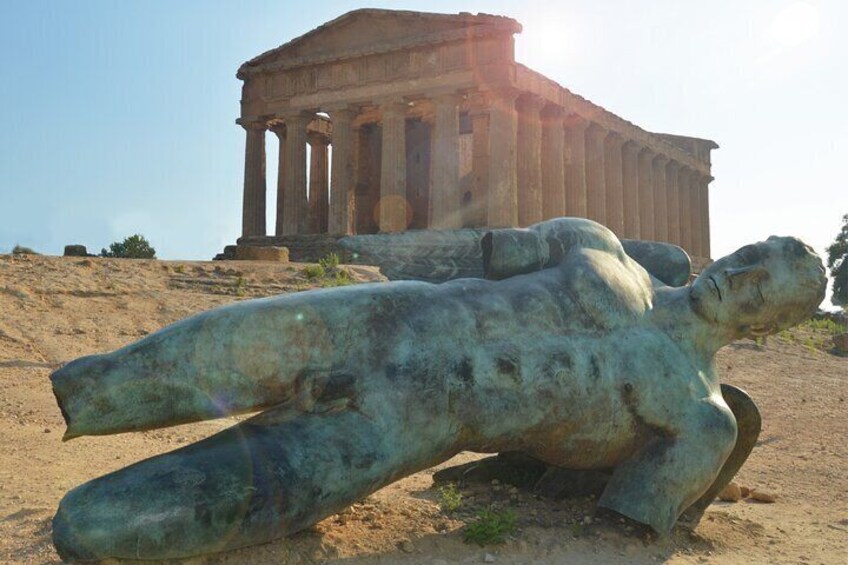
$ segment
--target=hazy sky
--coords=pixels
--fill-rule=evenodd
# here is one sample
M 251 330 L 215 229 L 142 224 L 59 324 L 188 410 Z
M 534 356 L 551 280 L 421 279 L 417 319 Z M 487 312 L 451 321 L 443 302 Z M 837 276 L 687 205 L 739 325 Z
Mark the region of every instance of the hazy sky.
M 240 84 L 234 73 L 242 62 L 363 4 L 345 1 L 73 1 L 3 0 L 0 23 L 0 253 L 20 244 L 57 255 L 67 243 L 82 243 L 94 251 L 135 232 L 145 234 L 162 258 L 208 259 L 240 235 L 244 131 L 233 123 L 239 112 Z M 722 147 L 713 152 L 713 182 L 710 189 L 713 255 L 717 257 L 772 234 L 796 234 L 822 252 L 840 230 L 840 218 L 848 209 L 845 167 L 848 144 L 848 2 L 779 0 L 714 1 L 427 1 L 370 2 L 367 6 L 455 13 L 461 11 L 503 14 L 521 21 L 525 30 L 516 36 L 516 59 L 645 129 L 713 139 Z M 268 198 L 273 198 L 276 142 L 268 136 Z

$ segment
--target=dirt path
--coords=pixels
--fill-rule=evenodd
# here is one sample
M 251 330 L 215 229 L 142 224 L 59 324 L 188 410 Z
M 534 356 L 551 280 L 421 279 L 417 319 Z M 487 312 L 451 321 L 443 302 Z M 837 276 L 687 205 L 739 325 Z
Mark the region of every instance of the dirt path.
M 714 503 L 693 536 L 678 528 L 668 539 L 648 541 L 622 524 L 594 516 L 594 500 L 584 499 L 552 503 L 498 484 L 464 491 L 460 510 L 448 516 L 439 509 L 439 494 L 432 486 L 432 469 L 412 476 L 378 492 L 340 515 L 332 516 L 306 532 L 267 545 L 193 561 L 214 563 L 424 563 L 433 565 L 451 563 L 848 563 L 848 404 L 848 361 L 813 348 L 802 332 L 794 339 L 771 338 L 764 348 L 742 341 L 720 351 L 717 362 L 725 381 L 747 389 L 763 411 L 764 427 L 759 444 L 737 478 L 738 483 L 777 493 L 777 503 Z M 0 559 L 0 563 L 60 563 L 50 541 L 52 515 L 63 493 L 84 481 L 207 436 L 234 423 L 234 418 L 140 433 L 60 442 L 64 426 L 51 392 L 47 376 L 53 368 L 78 356 L 114 349 L 192 313 L 240 299 L 303 289 L 314 283 L 303 276 L 299 267 L 265 263 L 198 263 L 0 256 Z M 510 509 L 517 516 L 518 530 L 502 545 L 480 547 L 463 543 L 462 529 L 480 508 Z M 360 269 L 354 279 L 377 279 L 372 270 Z M 463 453 L 447 464 L 470 460 L 477 455 Z

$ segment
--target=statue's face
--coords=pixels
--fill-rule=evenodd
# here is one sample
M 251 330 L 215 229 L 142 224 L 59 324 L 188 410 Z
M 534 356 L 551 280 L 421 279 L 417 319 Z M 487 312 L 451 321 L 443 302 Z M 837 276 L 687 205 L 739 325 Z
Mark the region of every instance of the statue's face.
M 776 332 L 796 324 L 810 316 L 824 297 L 826 281 L 825 272 L 820 259 L 811 248 L 796 238 L 771 236 L 767 241 L 745 246 L 730 255 L 717 260 L 701 273 L 691 286 L 690 295 L 695 312 L 704 319 L 723 326 L 735 328 L 738 336 L 764 335 Z

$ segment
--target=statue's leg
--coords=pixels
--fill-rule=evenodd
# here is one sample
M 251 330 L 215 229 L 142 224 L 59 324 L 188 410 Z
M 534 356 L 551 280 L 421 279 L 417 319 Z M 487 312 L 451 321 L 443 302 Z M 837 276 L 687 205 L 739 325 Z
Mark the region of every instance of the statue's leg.
M 401 476 L 419 470 L 431 463 L 405 432 L 379 418 L 371 419 L 354 410 L 320 414 L 307 414 L 286 422 L 276 423 L 272 410 L 192 445 L 144 461 L 79 486 L 64 496 L 53 522 L 53 541 L 62 559 L 81 560 L 110 558 L 159 559 L 183 558 L 262 543 L 296 532 L 343 508 Z
M 686 527 L 693 529 L 697 526 L 706 509 L 723 489 L 727 486 L 749 456 L 757 441 L 761 428 L 761 417 L 756 405 L 747 393 L 740 389 L 728 384 L 721 384 L 722 396 L 736 418 L 738 431 L 736 445 L 710 488 L 681 515 L 679 522 Z
M 649 526 L 661 535 L 669 532 L 684 509 L 693 503 L 715 480 L 717 470 L 721 468 L 736 442 L 736 425 L 732 414 L 725 407 L 700 402 L 694 409 L 680 416 L 667 431 L 652 426 L 643 431 L 650 436 L 640 450 L 617 466 L 597 505 Z

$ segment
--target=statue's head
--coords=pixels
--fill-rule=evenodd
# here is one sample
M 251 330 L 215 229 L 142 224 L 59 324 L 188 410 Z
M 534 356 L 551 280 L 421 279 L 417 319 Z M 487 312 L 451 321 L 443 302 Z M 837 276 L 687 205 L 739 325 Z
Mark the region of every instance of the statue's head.
M 825 295 L 826 279 L 821 260 L 813 250 L 797 238 L 770 236 L 767 241 L 745 246 L 733 253 L 714 262 L 699 275 L 692 285 L 690 295 L 695 312 L 705 320 L 733 329 L 736 337 L 764 335 L 775 333 L 799 323 L 813 314 Z

